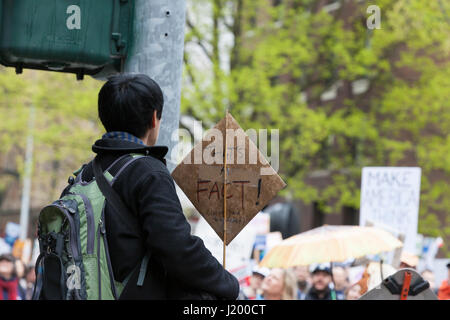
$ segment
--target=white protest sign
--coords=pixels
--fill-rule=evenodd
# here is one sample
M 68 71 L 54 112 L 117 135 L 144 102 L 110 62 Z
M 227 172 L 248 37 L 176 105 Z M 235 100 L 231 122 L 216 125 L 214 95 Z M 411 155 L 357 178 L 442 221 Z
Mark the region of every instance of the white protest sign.
M 271 232 L 266 235 L 266 250 L 267 252 L 277 245 L 283 241 L 281 232 L 277 231 L 273 232 Z
M 5 229 L 5 233 L 7 237 L 16 238 L 18 238 L 20 234 L 20 225 L 16 223 L 12 222 L 8 222 L 6 225 Z
M 232 269 L 230 269 L 229 272 L 238 279 L 240 286 L 245 285 L 246 279 L 252 274 L 251 270 L 250 265 L 240 265 L 242 266 Z
M 367 221 L 373 223 L 375 226 L 384 227 L 388 230 L 405 236 L 404 245 L 403 250 L 410 252 L 415 252 L 416 248 L 416 237 L 418 229 L 418 219 L 420 192 L 420 188 L 421 168 L 415 167 L 363 167 L 362 172 L 360 212 L 360 225 L 365 226 Z
M 0 238 L 0 255 L 4 254 L 8 254 L 11 253 L 11 246 L 2 238 Z
M 226 266 L 228 270 L 239 268 L 250 263 L 251 254 L 257 231 L 254 225 L 250 222 L 242 230 L 231 242 L 227 247 Z M 223 242 L 217 234 L 203 217 L 201 217 L 196 226 L 194 234 L 202 239 L 206 247 L 219 262 L 222 263 L 223 255 Z
M 265 213 L 261 211 L 250 221 L 250 223 L 255 230 L 256 234 L 266 234 L 270 232 L 270 214 L 266 213 Z
M 362 279 L 366 266 L 355 266 L 347 269 L 349 284 L 351 285 L 356 283 Z

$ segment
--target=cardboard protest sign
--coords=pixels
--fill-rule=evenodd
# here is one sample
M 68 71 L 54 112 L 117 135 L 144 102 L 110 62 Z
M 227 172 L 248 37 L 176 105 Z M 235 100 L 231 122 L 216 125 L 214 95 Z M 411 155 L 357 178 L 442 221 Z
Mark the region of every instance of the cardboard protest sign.
M 410 252 L 416 252 L 416 238 L 418 227 L 418 219 L 420 192 L 420 187 L 421 169 L 417 167 L 364 167 L 362 171 L 360 211 L 360 225 L 364 227 L 368 221 L 375 226 L 384 227 L 388 230 L 405 236 L 403 249 Z
M 258 212 L 286 185 L 231 115 L 227 114 L 215 127 L 208 131 L 202 141 L 197 144 L 172 173 L 174 179 L 199 212 L 223 241 L 224 237 L 224 179 L 225 173 L 224 166 L 226 153 L 226 209 L 226 240 L 224 244 L 228 245 Z

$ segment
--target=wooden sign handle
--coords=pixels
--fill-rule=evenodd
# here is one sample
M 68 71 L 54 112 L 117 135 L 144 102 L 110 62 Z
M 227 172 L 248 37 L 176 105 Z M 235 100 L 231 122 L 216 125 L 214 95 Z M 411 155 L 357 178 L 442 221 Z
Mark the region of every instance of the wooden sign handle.
M 226 112 L 225 125 L 225 141 L 224 146 L 225 144 L 224 159 L 224 198 L 223 196 L 224 202 L 224 227 L 223 248 L 223 264 L 224 270 L 226 267 L 226 253 L 227 231 L 227 201 L 226 203 L 227 195 L 227 143 L 227 133 L 226 135 L 227 125 L 228 111 Z

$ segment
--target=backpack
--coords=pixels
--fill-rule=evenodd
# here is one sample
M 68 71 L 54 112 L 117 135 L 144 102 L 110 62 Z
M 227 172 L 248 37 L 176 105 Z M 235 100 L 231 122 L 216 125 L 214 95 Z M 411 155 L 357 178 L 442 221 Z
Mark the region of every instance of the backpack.
M 69 177 L 69 184 L 64 190 L 59 199 L 42 209 L 39 214 L 38 227 L 38 237 L 40 252 L 35 264 L 36 282 L 32 300 L 107 300 L 118 299 L 129 279 L 135 270 L 140 267 L 137 286 L 142 286 L 147 269 L 149 255 L 144 256 L 141 263 L 121 282 L 115 281 L 113 274 L 106 236 L 104 209 L 107 200 L 118 216 L 123 215 L 130 212 L 111 186 L 126 167 L 144 155 L 128 154 L 117 159 L 103 173 L 100 167 L 98 156 L 93 160 L 93 165 L 95 177 L 89 182 L 82 181 L 82 172 L 86 165 L 74 172 L 75 177 Z M 118 169 L 112 176 L 113 168 Z M 121 219 L 125 224 L 127 219 Z

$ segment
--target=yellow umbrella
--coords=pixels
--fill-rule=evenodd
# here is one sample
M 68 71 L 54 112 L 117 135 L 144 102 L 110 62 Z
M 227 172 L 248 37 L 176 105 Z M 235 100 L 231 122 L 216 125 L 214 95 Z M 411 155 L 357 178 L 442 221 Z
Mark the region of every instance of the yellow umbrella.
M 330 226 L 326 225 L 299 234 L 286 239 L 271 249 L 264 257 L 259 265 L 262 267 L 274 268 L 276 267 L 287 268 L 300 265 L 307 265 L 315 263 L 336 262 L 342 262 L 349 259 L 361 257 L 367 255 L 390 251 L 403 245 L 402 242 L 383 229 L 372 227 L 350 226 Z

